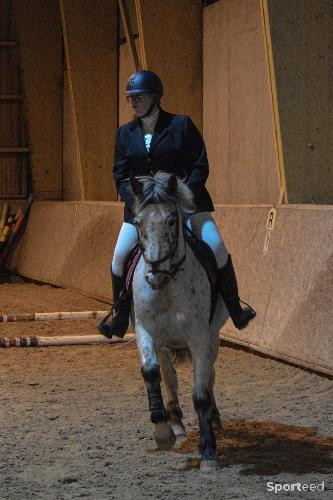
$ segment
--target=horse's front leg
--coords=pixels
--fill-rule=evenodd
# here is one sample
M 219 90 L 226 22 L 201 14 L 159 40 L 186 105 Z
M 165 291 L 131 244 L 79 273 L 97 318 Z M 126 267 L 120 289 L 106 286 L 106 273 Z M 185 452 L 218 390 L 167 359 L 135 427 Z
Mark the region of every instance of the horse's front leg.
M 153 425 L 156 444 L 159 449 L 170 449 L 175 442 L 176 437 L 170 424 L 167 417 L 167 413 L 164 406 L 161 390 L 161 379 L 160 368 L 156 354 L 152 337 L 146 329 L 141 325 L 136 325 L 137 341 L 142 363 L 141 370 L 147 389 L 150 415 Z
M 214 394 L 215 374 L 215 370 L 213 366 L 209 383 L 209 388 L 211 399 L 211 403 L 212 411 L 211 409 L 212 424 L 214 432 L 222 432 L 223 430 L 220 413 L 217 407 L 215 398 Z
M 197 413 L 200 431 L 200 448 L 201 456 L 200 471 L 206 473 L 212 472 L 217 470 L 219 466 L 219 462 L 216 452 L 216 442 L 212 422 L 212 412 L 214 401 L 212 397 L 210 384 L 213 376 L 213 365 L 216 357 L 208 347 L 207 345 L 201 346 L 193 352 L 192 350 L 194 368 L 195 386 L 193 397 L 194 407 Z
M 166 406 L 167 414 L 173 430 L 176 436 L 177 437 L 186 435 L 186 431 L 182 422 L 183 414 L 178 401 L 178 384 L 176 371 L 172 363 L 170 355 L 170 350 L 166 348 L 162 348 L 158 353 L 163 381 L 165 386 L 167 401 Z

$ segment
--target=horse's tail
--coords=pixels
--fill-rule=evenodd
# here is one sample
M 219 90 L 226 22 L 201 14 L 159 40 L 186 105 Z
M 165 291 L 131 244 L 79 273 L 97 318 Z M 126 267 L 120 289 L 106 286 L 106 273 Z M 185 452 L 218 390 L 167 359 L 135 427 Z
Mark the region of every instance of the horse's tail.
M 173 363 L 177 364 L 181 364 L 187 362 L 192 361 L 192 355 L 189 349 L 190 348 L 170 348 L 171 359 Z

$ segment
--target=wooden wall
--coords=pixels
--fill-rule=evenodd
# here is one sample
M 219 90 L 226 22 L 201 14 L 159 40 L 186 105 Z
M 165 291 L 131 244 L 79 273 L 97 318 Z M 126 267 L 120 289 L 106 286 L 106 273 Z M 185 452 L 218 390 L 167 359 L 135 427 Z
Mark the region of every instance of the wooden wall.
M 277 203 L 279 196 L 279 181 L 277 148 L 273 112 L 272 99 L 260 0 L 220 0 L 204 9 L 204 40 L 203 44 L 204 78 L 203 92 L 204 122 L 204 134 L 210 162 L 210 174 L 208 186 L 215 203 L 234 203 L 238 204 L 257 203 Z
M 26 100 L 26 114 L 29 133 L 29 145 L 32 151 L 33 190 L 35 199 L 86 199 L 107 200 L 117 198 L 112 177 L 114 139 L 118 119 L 117 106 L 117 1 L 95 0 L 32 0 L 28 2 L 21 0 L 12 0 L 13 14 L 20 46 L 20 62 Z M 63 54 L 62 37 L 64 37 L 68 73 L 63 73 Z M 67 107 L 63 117 L 63 105 Z M 69 81 L 64 81 L 64 74 Z
M 180 114 L 186 114 L 190 115 L 198 127 L 202 130 L 202 0 L 154 0 L 141 0 L 143 39 L 147 62 L 147 68 L 158 73 L 162 80 L 165 88 L 165 94 L 162 105 L 166 110 Z
M 207 145 L 211 171 L 208 186 L 215 203 L 278 203 L 282 172 L 286 177 L 287 192 L 290 203 L 333 203 L 333 169 L 331 165 L 333 142 L 331 89 L 332 74 L 331 49 L 333 42 L 333 3 L 329 0 L 220 0 L 202 9 L 202 0 L 141 0 L 142 28 L 140 32 L 148 67 L 160 74 L 166 89 L 162 106 L 173 112 L 190 115 L 203 132 Z M 118 62 L 117 31 L 117 0 L 30 0 L 28 9 L 26 0 L 4 0 L 5 10 L 11 5 L 16 25 L 27 110 L 29 138 L 19 128 L 17 137 L 8 137 L 4 124 L 18 116 L 19 104 L 13 103 L 1 107 L 1 142 L 21 142 L 32 147 L 32 168 L 35 199 L 85 199 L 108 200 L 117 199 L 112 176 L 115 127 L 131 119 L 133 114 L 122 97 L 128 76 L 134 71 L 126 43 L 120 46 Z M 2 185 L 13 183 L 12 190 L 25 192 L 26 186 L 15 185 L 12 174 L 15 168 L 26 168 L 26 159 L 21 155 L 22 166 L 13 167 L 14 156 L 3 156 Z M 19 81 L 14 65 L 0 50 L 0 69 L 7 74 L 11 84 Z M 62 34 L 64 38 L 68 73 L 63 73 Z M 9 24 L 2 21 L 1 36 L 6 38 L 10 33 Z M 13 86 L 2 86 L 1 93 L 16 91 Z M 68 82 L 63 80 L 63 74 L 68 75 Z M 282 147 L 278 147 L 280 134 Z
M 80 176 L 81 199 L 90 200 L 109 200 L 116 199 L 116 192 L 112 177 L 114 142 L 115 134 L 118 119 L 117 110 L 118 89 L 117 84 L 117 2 L 108 0 L 60 0 L 69 84 L 69 90 L 70 100 L 73 116 L 75 144 Z
M 272 40 L 273 56 L 286 176 L 288 199 L 290 203 L 320 203 L 333 204 L 333 168 L 332 164 L 333 150 L 333 106 L 332 93 L 333 71 L 332 53 L 333 43 L 333 1 L 327 0 L 267 0 L 269 19 Z
M 24 87 L 26 107 L 26 115 L 32 151 L 33 190 L 35 199 L 61 199 L 62 193 L 62 35 L 59 9 L 57 0 L 30 0 L 27 5 L 26 0 L 12 0 L 12 7 L 17 36 L 19 43 L 20 65 Z

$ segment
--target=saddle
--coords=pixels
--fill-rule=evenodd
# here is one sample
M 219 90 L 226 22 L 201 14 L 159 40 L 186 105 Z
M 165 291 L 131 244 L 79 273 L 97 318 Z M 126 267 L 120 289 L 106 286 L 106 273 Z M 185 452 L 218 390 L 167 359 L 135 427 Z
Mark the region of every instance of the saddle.
M 197 237 L 185 224 L 183 227 L 185 240 L 194 253 L 197 259 L 204 269 L 207 275 L 210 284 L 211 296 L 211 300 L 210 323 L 214 314 L 216 306 L 218 294 L 217 283 L 217 263 L 213 252 L 209 245 Z M 142 251 L 138 243 L 137 245 L 133 247 L 126 257 L 125 260 L 123 269 L 124 283 L 123 293 L 132 296 L 132 285 L 134 273 L 137 265 L 142 255 Z

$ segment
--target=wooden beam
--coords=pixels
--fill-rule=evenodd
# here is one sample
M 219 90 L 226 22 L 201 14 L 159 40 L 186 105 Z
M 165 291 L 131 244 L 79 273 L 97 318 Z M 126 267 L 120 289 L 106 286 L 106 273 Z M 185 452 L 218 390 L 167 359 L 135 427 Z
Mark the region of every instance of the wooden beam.
M 18 46 L 18 42 L 12 41 L 0 41 L 0 48 L 16 48 Z
M 142 69 L 146 70 L 148 69 L 146 52 L 145 47 L 145 42 L 143 26 L 142 7 L 141 0 L 135 0 L 135 7 L 136 11 L 137 23 L 139 35 L 139 43 L 141 58 L 141 65 Z
M 60 0 L 60 8 L 64 42 L 65 48 L 65 52 L 67 69 L 67 73 L 69 76 L 68 81 L 70 98 L 73 117 L 73 125 L 74 139 L 76 147 L 76 154 L 78 169 L 80 189 L 80 199 L 85 201 L 85 193 L 81 161 L 80 146 L 78 130 L 78 121 L 76 113 L 75 103 L 74 92 L 71 75 L 72 75 L 71 66 L 71 60 L 69 54 L 70 50 L 68 46 L 68 37 L 66 21 L 64 6 L 63 0 Z
M 28 148 L 12 148 L 8 147 L 10 148 L 0 148 L 0 153 L 23 153 L 25 154 L 30 152 L 32 151 Z
M 16 102 L 17 101 L 21 101 L 23 100 L 23 96 L 21 95 L 0 95 L 0 101 L 12 101 Z
M 135 43 L 135 40 L 132 32 L 129 14 L 125 0 L 118 0 L 119 8 L 124 29 L 127 42 L 129 45 L 131 55 L 134 66 L 136 71 L 140 70 L 140 64 Z M 144 70 L 143 64 L 141 66 Z
M 266 53 L 272 100 L 272 104 L 274 120 L 274 125 L 276 140 L 278 163 L 280 189 L 279 193 L 278 204 L 281 204 L 284 197 L 284 202 L 288 204 L 288 198 L 286 182 L 285 168 L 283 151 L 279 113 L 279 109 L 276 84 L 271 36 L 267 0 L 261 0 L 261 12 L 264 32 Z

